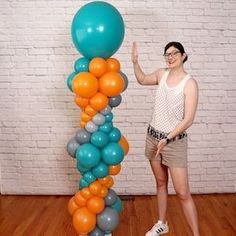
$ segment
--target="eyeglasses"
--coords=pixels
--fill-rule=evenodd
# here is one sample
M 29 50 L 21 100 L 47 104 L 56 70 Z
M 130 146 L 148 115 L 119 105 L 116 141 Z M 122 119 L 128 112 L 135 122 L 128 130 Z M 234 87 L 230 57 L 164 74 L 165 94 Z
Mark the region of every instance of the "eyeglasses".
M 179 51 L 174 51 L 176 52 L 166 53 L 162 56 L 166 57 L 164 58 L 167 59 L 170 57 L 168 56 L 175 57 L 176 57 L 178 53 L 182 53 Z

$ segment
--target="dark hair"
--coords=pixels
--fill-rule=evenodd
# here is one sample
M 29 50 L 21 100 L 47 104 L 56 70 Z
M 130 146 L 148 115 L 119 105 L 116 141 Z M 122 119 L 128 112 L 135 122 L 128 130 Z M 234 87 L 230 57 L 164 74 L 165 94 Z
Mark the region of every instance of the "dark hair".
M 187 61 L 188 57 L 186 53 L 185 52 L 184 48 L 182 44 L 178 42 L 170 42 L 165 46 L 164 51 L 165 54 L 168 49 L 169 48 L 173 46 L 174 47 L 179 50 L 182 55 L 185 53 L 186 55 L 185 60 L 184 58 L 183 63 Z

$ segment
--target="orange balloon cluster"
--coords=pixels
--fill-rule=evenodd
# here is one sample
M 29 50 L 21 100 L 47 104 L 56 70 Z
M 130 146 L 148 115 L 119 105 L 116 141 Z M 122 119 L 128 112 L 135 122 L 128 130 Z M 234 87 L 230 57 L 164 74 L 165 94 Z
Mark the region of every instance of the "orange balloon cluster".
M 75 98 L 75 102 L 81 109 L 86 115 L 81 115 L 80 127 L 84 128 L 87 122 L 99 111 L 103 109 L 107 106 L 109 101 L 107 97 L 111 97 L 119 95 L 123 90 L 125 86 L 124 80 L 120 74 L 120 63 L 117 59 L 113 58 L 109 58 L 106 60 L 100 57 L 95 57 L 90 61 L 89 66 L 89 72 L 81 72 L 77 74 L 74 78 L 72 82 L 72 91 L 76 94 Z
M 103 211 L 105 205 L 105 201 L 104 199 L 108 192 L 108 189 L 112 186 L 114 182 L 112 177 L 109 175 L 99 179 L 90 184 L 89 187 L 86 187 L 76 193 L 69 201 L 68 205 L 68 209 L 69 213 L 73 216 L 73 225 L 76 230 L 79 234 L 86 235 L 95 228 L 96 222 L 96 215 Z M 117 168 L 120 169 L 120 167 Z M 117 169 L 116 172 L 117 174 Z

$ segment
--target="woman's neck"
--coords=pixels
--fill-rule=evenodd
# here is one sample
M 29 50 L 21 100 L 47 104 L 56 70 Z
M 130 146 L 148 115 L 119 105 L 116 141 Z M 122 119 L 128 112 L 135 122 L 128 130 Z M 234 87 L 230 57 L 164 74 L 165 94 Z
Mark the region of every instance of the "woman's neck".
M 178 67 L 170 69 L 170 73 L 169 71 L 170 77 L 174 76 L 172 77 L 178 77 L 184 74 L 186 74 L 186 73 L 183 67 L 181 66 L 179 67 Z

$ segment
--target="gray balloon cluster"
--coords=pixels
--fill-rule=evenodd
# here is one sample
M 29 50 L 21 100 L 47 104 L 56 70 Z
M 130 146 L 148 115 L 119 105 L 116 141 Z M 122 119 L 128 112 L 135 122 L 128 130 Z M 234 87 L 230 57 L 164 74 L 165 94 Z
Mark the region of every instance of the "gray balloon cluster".
M 80 146 L 82 144 L 86 143 L 90 141 L 90 138 L 91 134 L 87 131 L 84 129 L 79 129 L 74 137 L 70 139 L 67 145 L 67 151 L 71 157 L 76 158 L 76 151 Z

